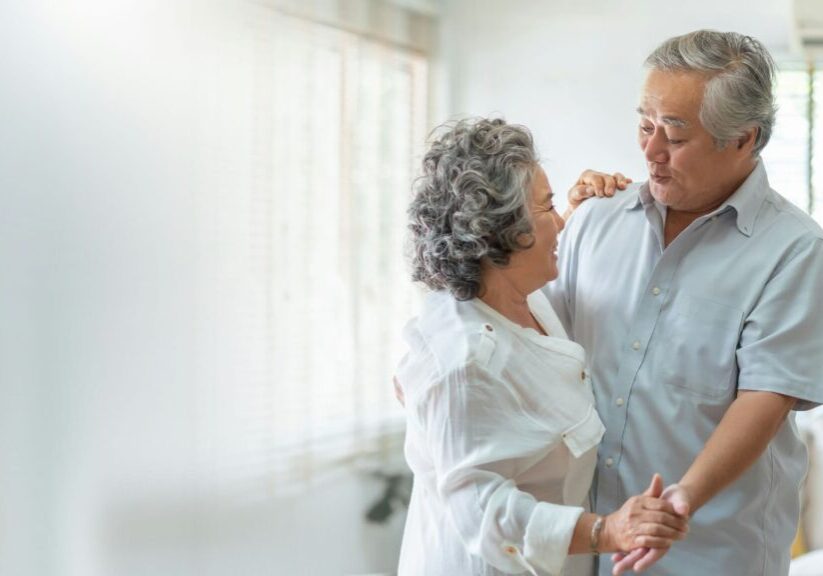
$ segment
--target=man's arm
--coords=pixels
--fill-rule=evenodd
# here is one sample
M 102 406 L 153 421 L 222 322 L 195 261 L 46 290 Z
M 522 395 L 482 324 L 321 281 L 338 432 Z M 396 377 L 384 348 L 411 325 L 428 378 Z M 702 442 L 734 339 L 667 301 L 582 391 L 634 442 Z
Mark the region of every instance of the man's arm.
M 736 400 L 732 403 L 706 445 L 678 484 L 685 494 L 692 514 L 739 477 L 760 457 L 779 430 L 795 403 L 795 399 L 778 393 L 759 391 L 740 391 Z
M 740 391 L 737 398 L 731 405 L 701 452 L 678 483 L 668 487 L 663 494 L 663 498 L 669 499 L 680 513 L 693 514 L 700 508 L 749 469 L 765 450 L 782 425 L 795 403 L 795 399 L 778 393 L 759 391 Z M 615 558 L 614 575 L 629 569 L 639 572 L 651 566 L 665 554 L 665 550 L 656 549 Z

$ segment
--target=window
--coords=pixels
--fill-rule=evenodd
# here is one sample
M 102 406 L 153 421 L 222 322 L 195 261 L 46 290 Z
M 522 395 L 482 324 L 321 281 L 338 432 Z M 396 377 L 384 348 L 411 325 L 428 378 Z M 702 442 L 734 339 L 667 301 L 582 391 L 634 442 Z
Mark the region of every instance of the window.
M 233 278 L 224 273 L 220 279 L 237 303 L 223 313 L 235 317 L 236 333 L 225 335 L 225 345 L 237 347 L 233 362 L 219 378 L 216 409 L 222 415 L 204 420 L 227 423 L 206 461 L 220 460 L 220 477 L 247 495 L 302 486 L 333 465 L 364 454 L 400 453 L 404 423 L 402 410 L 394 396 L 391 378 L 403 351 L 402 328 L 414 312 L 418 290 L 411 283 L 404 253 L 406 210 L 426 135 L 428 62 L 425 47 L 432 18 L 376 0 L 356 5 L 370 9 L 353 16 L 306 14 L 260 5 L 248 22 L 250 40 L 243 39 L 252 58 L 236 65 L 250 71 L 253 81 L 248 93 L 250 184 L 237 187 L 237 194 L 247 194 L 245 222 L 233 222 L 233 239 L 244 226 L 248 233 L 232 253 L 243 254 L 243 266 L 231 263 Z M 215 218 L 225 223 L 230 217 L 218 213 Z
M 823 143 L 821 129 L 821 113 L 818 100 L 823 93 L 823 73 L 805 65 L 784 64 L 778 74 L 776 93 L 778 110 L 775 129 L 770 142 L 763 152 L 771 186 L 790 201 L 808 212 L 819 222 L 823 222 L 823 199 L 820 195 L 823 188 Z

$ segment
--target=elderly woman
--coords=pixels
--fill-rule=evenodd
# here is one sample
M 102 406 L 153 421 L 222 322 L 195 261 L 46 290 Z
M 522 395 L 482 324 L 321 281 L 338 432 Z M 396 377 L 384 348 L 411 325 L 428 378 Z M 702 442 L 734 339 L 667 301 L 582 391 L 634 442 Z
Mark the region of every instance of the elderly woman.
M 399 566 L 399 575 L 456 576 L 530 573 L 535 575 L 590 574 L 592 554 L 648 547 L 666 548 L 686 534 L 686 520 L 676 514 L 669 503 L 652 496 L 660 493 L 660 478 L 656 475 L 647 493 L 630 498 L 620 509 L 604 518 L 588 512 L 588 493 L 604 428 L 593 406 L 591 386 L 584 369 L 584 350 L 568 338 L 540 288 L 557 276 L 557 236 L 565 224 L 556 210 L 547 176 L 538 163 L 530 133 L 526 129 L 497 120 L 462 121 L 435 139 L 423 161 L 424 172 L 409 210 L 413 249 L 413 277 L 431 289 L 419 317 L 410 322 L 404 333 L 410 349 L 398 368 L 396 381 L 404 396 L 407 416 L 406 456 L 415 478 Z

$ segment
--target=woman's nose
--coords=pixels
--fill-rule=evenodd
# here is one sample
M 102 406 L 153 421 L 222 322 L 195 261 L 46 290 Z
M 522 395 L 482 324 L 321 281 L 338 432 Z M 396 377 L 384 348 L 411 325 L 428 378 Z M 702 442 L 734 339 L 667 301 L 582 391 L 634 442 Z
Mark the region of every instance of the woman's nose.
M 553 212 L 552 215 L 553 216 L 558 233 L 564 229 L 565 225 L 565 221 L 557 212 Z

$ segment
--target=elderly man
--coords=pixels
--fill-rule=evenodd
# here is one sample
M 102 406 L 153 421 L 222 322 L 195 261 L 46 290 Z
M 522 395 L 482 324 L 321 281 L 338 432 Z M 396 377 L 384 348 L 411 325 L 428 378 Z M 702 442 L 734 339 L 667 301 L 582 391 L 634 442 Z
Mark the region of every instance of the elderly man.
M 805 410 L 823 402 L 823 231 L 810 218 L 771 189 L 759 154 L 768 143 L 774 121 L 773 62 L 760 42 L 739 34 L 700 31 L 667 40 L 647 58 L 648 73 L 640 101 L 638 138 L 648 166 L 649 180 L 613 197 L 584 203 L 570 220 L 560 244 L 560 278 L 546 289 L 570 336 L 587 349 L 598 410 L 607 430 L 598 454 L 598 471 L 593 493 L 598 514 L 615 510 L 628 496 L 642 491 L 651 472 L 661 472 L 670 485 L 664 493 L 681 512 L 691 514 L 690 535 L 663 555 L 642 551 L 618 562 L 618 572 L 629 566 L 661 575 L 773 576 L 788 573 L 790 545 L 798 525 L 800 485 L 806 469 L 806 454 L 797 434 L 792 410 Z M 599 574 L 610 574 L 616 559 L 602 558 Z

